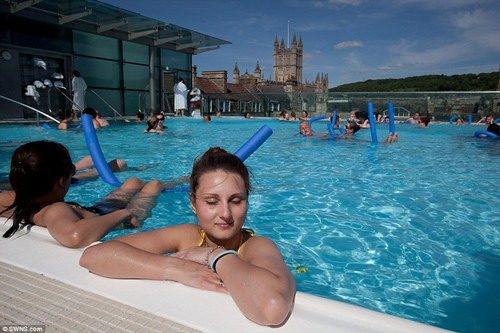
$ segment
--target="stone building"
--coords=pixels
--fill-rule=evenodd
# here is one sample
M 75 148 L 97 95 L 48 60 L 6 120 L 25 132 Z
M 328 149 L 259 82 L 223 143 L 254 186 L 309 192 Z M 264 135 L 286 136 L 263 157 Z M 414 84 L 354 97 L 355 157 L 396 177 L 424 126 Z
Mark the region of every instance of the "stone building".
M 298 43 L 295 35 L 294 35 L 291 48 L 286 48 L 283 37 L 280 44 L 275 36 L 273 58 L 273 80 L 264 80 L 261 69 L 258 61 L 252 76 L 247 70 L 242 76 L 236 63 L 233 72 L 233 83 L 244 85 L 249 91 L 258 92 L 262 86 L 276 86 L 283 87 L 284 92 L 328 92 L 328 74 L 318 73 L 314 82 L 307 82 L 302 83 L 303 57 L 303 43 L 300 36 Z

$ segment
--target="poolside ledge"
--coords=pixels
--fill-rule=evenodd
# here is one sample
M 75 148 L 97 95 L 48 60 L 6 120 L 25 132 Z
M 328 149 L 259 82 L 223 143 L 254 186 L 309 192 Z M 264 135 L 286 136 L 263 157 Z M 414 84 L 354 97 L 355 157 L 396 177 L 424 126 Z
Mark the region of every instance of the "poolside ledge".
M 446 330 L 369 310 L 364 308 L 303 293 L 297 292 L 294 311 L 289 319 L 282 327 L 276 328 L 263 327 L 253 323 L 244 317 L 229 296 L 188 287 L 175 282 L 135 280 L 120 280 L 104 278 L 90 273 L 77 264 L 83 250 L 65 248 L 54 241 L 45 228 L 32 227 L 30 231 L 22 230 L 9 239 L 0 238 L 0 298 L 3 304 L 0 313 L 1 324 L 32 325 L 46 325 L 46 332 L 57 331 L 105 331 L 110 327 L 125 332 L 145 331 L 186 332 L 237 332 L 312 332 L 316 333 L 349 332 L 447 332 Z M 0 233 L 4 233 L 11 223 L 0 217 Z

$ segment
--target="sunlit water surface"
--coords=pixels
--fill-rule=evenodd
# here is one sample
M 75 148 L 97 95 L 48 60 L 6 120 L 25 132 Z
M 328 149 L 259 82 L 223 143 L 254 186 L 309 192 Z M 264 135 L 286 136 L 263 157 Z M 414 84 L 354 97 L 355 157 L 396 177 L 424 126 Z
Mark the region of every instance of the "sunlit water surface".
M 219 118 L 207 124 L 198 119 L 174 119 L 165 121 L 169 128 L 163 135 L 141 133 L 145 125 L 117 123 L 98 131 L 99 141 L 107 159 L 122 158 L 131 166 L 158 165 L 144 171 L 126 171 L 116 175 L 121 181 L 134 175 L 144 180 L 157 179 L 166 181 L 189 174 L 194 159 L 212 146 L 219 146 L 233 153 L 265 123 L 275 132 L 245 163 L 253 173 L 253 189 L 246 226 L 276 241 L 296 279 L 299 291 L 358 305 L 386 313 L 461 332 L 489 332 L 497 328 L 500 305 L 500 214 L 499 181 L 500 140 L 474 138 L 473 133 L 483 127 L 432 124 L 426 129 L 400 123 L 395 127 L 401 138 L 397 144 L 371 144 L 370 130 L 363 130 L 354 137 L 369 142 L 351 142 L 291 137 L 298 132 L 298 123 L 264 119 Z M 88 154 L 83 133 L 78 130 L 65 132 L 34 126 L 0 125 L 0 141 L 54 140 L 67 145 L 74 161 Z M 151 218 L 147 219 L 142 230 L 195 221 L 189 206 L 187 191 L 162 194 Z M 72 188 L 66 199 L 90 206 L 114 188 L 98 179 Z M 0 144 L 0 179 L 7 180 L 11 154 L 19 143 L 4 143 Z M 388 135 L 388 125 L 378 125 L 377 130 L 380 142 Z M 326 122 L 313 122 L 314 131 L 326 131 Z M 111 233 L 107 239 L 122 235 L 121 231 Z

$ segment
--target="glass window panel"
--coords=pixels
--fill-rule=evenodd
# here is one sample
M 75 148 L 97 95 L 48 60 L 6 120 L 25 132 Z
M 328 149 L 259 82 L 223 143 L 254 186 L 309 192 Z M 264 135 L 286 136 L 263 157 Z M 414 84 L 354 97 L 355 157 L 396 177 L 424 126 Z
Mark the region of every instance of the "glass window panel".
M 143 112 L 147 116 L 150 112 L 150 96 L 149 92 L 129 91 L 124 91 L 125 111 L 125 116 L 133 116 L 139 111 Z
M 120 40 L 112 38 L 88 33 L 74 30 L 73 33 L 73 48 L 75 54 L 86 55 L 96 57 L 109 59 L 116 60 L 121 60 L 120 53 Z
M 121 67 L 120 62 L 76 56 L 74 60 L 75 69 L 79 71 L 89 87 L 116 88 L 121 88 Z
M 26 20 L 26 19 L 16 17 L 16 18 L 11 17 L 10 22 L 10 28 L 12 35 L 12 43 L 18 45 L 47 50 L 71 53 L 71 30 L 64 27 L 45 24 L 37 21 Z
M 10 36 L 9 19 L 8 15 L 4 13 L 0 13 L 0 42 L 5 43 L 11 43 Z
M 126 41 L 123 41 L 123 61 L 142 64 L 149 65 L 149 46 L 130 42 Z
M 132 89 L 149 90 L 149 66 L 128 64 L 123 64 L 124 86 L 125 89 Z
M 164 49 L 161 49 L 161 65 L 165 70 L 168 67 L 169 70 L 176 69 L 190 71 L 192 62 L 192 56 L 188 54 L 178 52 Z
M 95 93 L 88 91 L 86 94 L 86 105 L 99 110 L 100 114 L 105 117 L 112 117 L 115 113 L 113 109 L 123 116 L 123 105 L 122 90 L 93 89 L 92 89 Z

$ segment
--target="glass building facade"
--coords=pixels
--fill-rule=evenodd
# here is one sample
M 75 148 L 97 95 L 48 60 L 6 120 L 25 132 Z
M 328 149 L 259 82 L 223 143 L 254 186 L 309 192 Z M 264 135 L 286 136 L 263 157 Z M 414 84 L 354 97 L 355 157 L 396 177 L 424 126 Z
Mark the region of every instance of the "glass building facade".
M 173 100 L 173 84 L 181 77 L 191 86 L 192 56 L 204 50 L 200 46 L 217 46 L 229 43 L 218 39 L 151 19 L 93 0 L 75 2 L 78 6 L 71 6 L 72 1 L 48 0 L 21 10 L 7 2 L 0 3 L 0 51 L 2 55 L 0 62 L 0 95 L 21 103 L 17 104 L 0 98 L 0 119 L 17 118 L 31 119 L 37 115 L 36 111 L 21 105 L 25 105 L 49 114 L 71 108 L 71 82 L 73 70 L 78 70 L 88 86 L 86 104 L 97 109 L 105 116 L 112 116 L 116 113 L 122 116 L 133 116 L 139 111 L 146 113 L 160 110 L 171 111 Z M 29 85 L 36 90 L 35 96 L 27 90 Z M 65 4 L 66 16 L 61 16 L 61 8 Z

